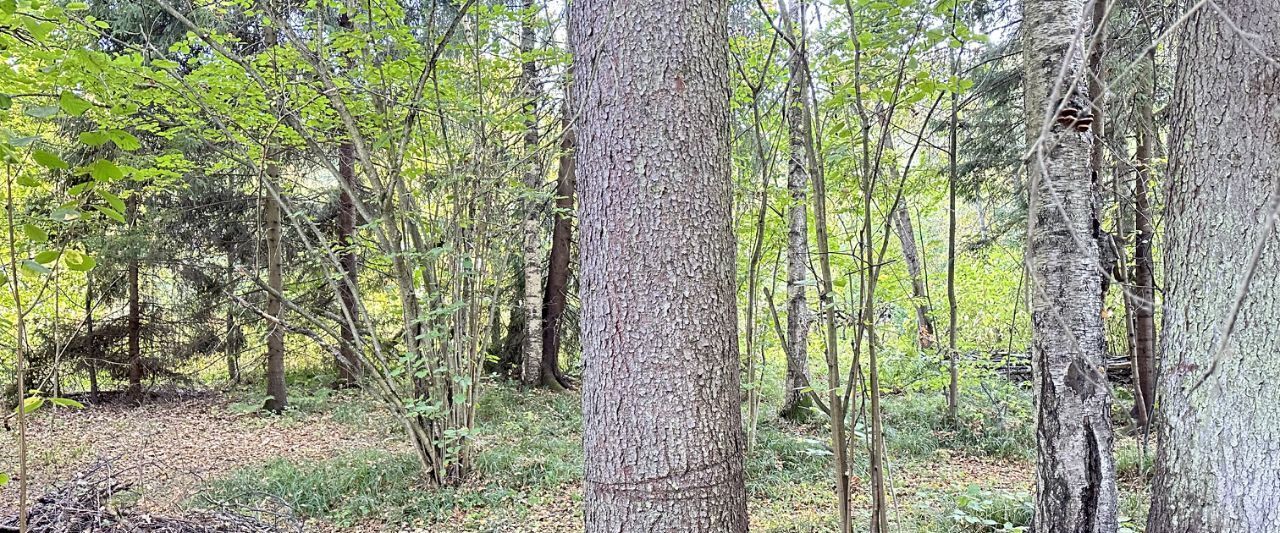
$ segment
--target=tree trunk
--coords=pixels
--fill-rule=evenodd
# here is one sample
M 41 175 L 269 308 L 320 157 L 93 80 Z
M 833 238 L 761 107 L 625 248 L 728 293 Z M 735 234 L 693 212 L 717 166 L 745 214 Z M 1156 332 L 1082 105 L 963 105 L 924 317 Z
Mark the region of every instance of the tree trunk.
M 263 409 L 277 413 L 282 412 L 287 405 L 287 395 L 284 364 L 285 350 L 285 329 L 282 323 L 282 297 L 284 289 L 282 272 L 281 207 L 275 194 L 283 194 L 280 190 L 280 169 L 277 163 L 270 162 L 266 170 L 268 182 L 263 198 L 263 226 L 267 256 L 268 287 L 272 290 L 268 291 L 266 313 L 272 319 L 268 325 L 266 364 L 267 398 Z M 269 188 L 276 188 L 275 193 L 271 192 Z
M 344 142 L 339 148 L 339 170 L 345 185 L 340 197 L 338 212 L 338 229 L 339 259 L 344 280 L 338 283 L 338 290 L 345 316 L 340 325 L 341 341 L 335 364 L 337 372 L 336 385 L 341 388 L 358 386 L 360 378 L 360 357 L 355 348 L 356 333 L 354 329 L 354 323 L 358 316 L 358 309 L 354 288 L 358 282 L 357 259 L 354 249 L 355 217 L 355 209 L 351 192 L 355 187 L 353 146 Z
M 1028 162 L 1031 180 L 1028 229 L 1028 271 L 1032 284 L 1032 347 L 1037 429 L 1037 479 L 1034 530 L 1049 532 L 1114 532 L 1117 528 L 1117 507 L 1109 411 L 1110 391 L 1104 372 L 1104 336 L 1101 300 L 1102 277 L 1094 205 L 1097 200 L 1089 162 L 1092 138 L 1087 117 L 1091 105 L 1081 86 L 1085 70 L 1085 39 L 1092 25 L 1085 0 L 1033 0 L 1024 4 L 1023 30 L 1026 56 L 1025 92 L 1028 136 L 1033 149 Z
M 1158 395 L 1160 435 L 1148 531 L 1152 533 L 1219 532 L 1280 532 L 1280 463 L 1275 455 L 1280 426 L 1274 407 L 1280 403 L 1280 359 L 1274 355 L 1280 350 L 1280 240 L 1274 235 L 1280 196 L 1276 191 L 1280 167 L 1280 68 L 1273 59 L 1280 48 L 1280 3 L 1275 0 L 1223 0 L 1213 9 L 1198 10 L 1187 22 L 1178 47 L 1178 78 L 1172 101 L 1166 228 L 1164 310 Z
M 539 139 L 536 116 L 537 80 L 537 66 L 532 56 L 535 38 L 534 29 L 530 19 L 534 17 L 533 0 L 523 0 L 520 49 L 522 57 L 522 81 L 525 99 L 524 110 L 526 117 L 524 143 L 528 167 L 525 176 L 528 197 L 525 203 L 524 223 L 523 256 L 525 331 L 521 364 L 521 382 L 526 386 L 536 386 L 541 382 L 543 353 L 542 294 L 543 288 L 540 250 L 541 234 L 541 211 L 540 190 L 542 183 L 542 174 L 537 158 Z
M 344 310 L 339 326 L 341 341 L 335 362 L 336 376 L 335 387 L 342 388 L 359 386 L 362 368 L 356 348 L 355 324 L 358 316 L 358 308 L 355 291 L 358 280 L 357 261 L 354 246 L 356 211 L 352 195 L 356 187 L 354 146 L 349 140 L 340 144 L 338 154 L 339 178 L 342 182 L 337 216 L 339 261 L 344 279 L 338 283 L 338 294 Z M 340 26 L 349 31 L 354 26 L 350 18 L 344 14 L 340 19 Z
M 576 187 L 574 130 L 570 124 L 569 109 L 566 105 L 566 130 L 562 139 L 556 188 L 555 209 L 551 248 L 548 263 L 548 272 L 543 302 L 543 314 L 541 382 L 544 387 L 555 389 L 568 388 L 569 382 L 560 370 L 559 357 L 562 335 L 563 317 L 567 304 L 567 291 L 571 268 L 571 257 L 574 196 Z
M 660 0 L 644 3 L 609 0 L 581 0 L 570 9 L 578 122 L 580 187 L 584 373 L 585 523 L 587 532 L 746 532 L 747 527 L 737 343 L 735 241 L 731 222 L 732 188 L 730 157 L 727 2 Z
M 238 346 L 233 341 L 235 330 L 234 300 L 230 297 L 234 292 L 235 288 L 234 273 L 234 264 L 235 258 L 234 245 L 228 243 L 227 248 L 225 276 L 227 285 L 225 290 L 228 294 L 225 321 L 225 336 L 223 344 L 224 355 L 226 360 L 229 382 L 233 384 L 239 384 L 242 378 L 239 359 Z
M 129 367 L 128 374 L 129 384 L 125 395 L 135 400 L 140 400 L 142 395 L 143 364 L 141 354 L 140 340 L 141 332 L 141 309 L 139 279 L 139 260 L 135 257 L 131 257 L 128 263 L 127 270 L 128 300 L 128 341 Z M 129 199 L 128 210 L 128 219 L 131 227 L 135 227 L 138 214 L 140 191 L 135 189 Z
M 917 320 L 917 338 L 918 346 L 922 351 L 932 348 L 935 338 L 928 297 L 923 275 L 923 266 L 916 243 L 914 229 L 909 210 L 904 201 L 899 204 L 894 216 L 894 228 L 900 242 L 904 259 L 912 285 L 912 298 Z
M 1155 304 L 1154 262 L 1151 248 L 1155 237 L 1150 200 L 1151 169 L 1155 132 L 1155 126 L 1152 108 L 1154 95 L 1152 89 L 1146 89 L 1137 104 L 1138 120 L 1138 141 L 1136 150 L 1137 168 L 1134 191 L 1134 226 L 1136 230 L 1132 295 L 1130 299 L 1133 310 L 1134 339 L 1133 344 L 1136 364 L 1135 395 L 1135 420 L 1143 427 L 1153 418 L 1156 393 L 1156 334 L 1154 314 Z M 1149 68 L 1154 70 L 1154 54 L 1149 51 L 1147 59 Z
M 88 351 L 86 355 L 91 395 L 96 400 L 101 391 L 98 379 L 98 373 L 99 349 L 95 341 L 92 284 L 92 276 L 86 276 L 85 287 L 85 308 L 86 338 Z
M 786 106 L 784 112 L 788 127 L 790 150 L 789 154 L 788 189 L 791 200 L 786 209 L 788 224 L 787 270 L 787 363 L 784 387 L 784 398 L 780 416 L 790 419 L 803 419 L 811 406 L 810 397 L 804 392 L 809 386 L 808 353 L 808 334 L 813 317 L 807 301 L 807 286 L 811 284 L 807 277 L 809 249 L 808 238 L 808 190 L 810 186 L 810 172 L 813 155 L 808 108 L 808 73 L 805 38 L 795 26 L 803 24 L 804 0 L 793 0 L 789 7 L 785 0 L 779 0 L 783 29 L 792 45 L 788 66 L 790 80 Z
M 948 253 L 946 286 L 948 305 L 948 337 L 947 342 L 949 379 L 947 394 L 948 417 L 953 422 L 958 421 L 959 378 L 957 342 L 958 315 L 957 300 L 955 288 L 955 272 L 957 253 L 957 211 L 958 163 L 959 95 L 957 91 L 950 91 L 950 112 L 948 134 Z M 959 49 L 951 49 L 951 75 L 959 79 L 960 73 Z M 956 26 L 959 4 L 953 4 L 952 25 Z

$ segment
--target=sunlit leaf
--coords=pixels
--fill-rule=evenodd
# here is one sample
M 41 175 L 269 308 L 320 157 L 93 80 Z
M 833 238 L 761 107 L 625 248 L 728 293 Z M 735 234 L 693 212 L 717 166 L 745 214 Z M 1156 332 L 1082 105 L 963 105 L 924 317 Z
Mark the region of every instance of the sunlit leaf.
M 37 150 L 31 155 L 36 163 L 50 169 L 64 169 L 68 168 L 68 164 L 55 153 L 44 150 Z
M 23 233 L 29 241 L 36 243 L 43 243 L 48 241 L 49 237 L 47 232 L 37 226 L 30 224 L 23 224 Z
M 82 115 L 89 110 L 92 106 L 90 102 L 69 91 L 63 91 L 60 96 L 59 101 L 59 105 L 63 111 L 70 115 L 77 116 Z

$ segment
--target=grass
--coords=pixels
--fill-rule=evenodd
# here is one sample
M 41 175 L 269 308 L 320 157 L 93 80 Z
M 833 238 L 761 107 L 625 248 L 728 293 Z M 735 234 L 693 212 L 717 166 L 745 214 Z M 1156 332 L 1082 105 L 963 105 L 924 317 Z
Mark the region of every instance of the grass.
M 487 387 L 478 404 L 473 476 L 460 488 L 430 489 L 420 484 L 416 461 L 410 454 L 370 449 L 354 451 L 331 460 L 301 464 L 282 461 L 247 467 L 209 485 L 208 496 L 221 501 L 275 495 L 304 517 L 320 519 L 339 526 L 422 527 L 432 531 L 572 531 L 580 525 L 582 453 L 580 397 L 575 394 L 525 391 L 499 384 Z M 964 387 L 958 421 L 947 420 L 945 398 L 940 393 L 902 392 L 885 397 L 885 427 L 893 477 L 900 484 L 894 515 L 899 530 L 943 533 L 1016 532 L 1029 521 L 1030 462 L 1035 451 L 1029 394 L 1014 385 L 989 383 Z M 780 420 L 766 404 L 753 448 L 745 460 L 753 531 L 784 533 L 833 530 L 836 521 L 827 426 L 821 417 L 803 425 Z M 360 397 L 357 392 L 320 389 L 291 396 L 292 408 L 283 417 L 328 416 L 349 425 L 367 424 L 380 411 L 375 400 Z M 1145 520 L 1145 478 L 1135 475 L 1142 460 L 1132 439 L 1117 439 L 1117 466 L 1122 482 L 1122 513 L 1131 525 Z M 864 524 L 868 499 L 865 449 L 858 443 L 852 457 L 856 520 Z M 250 397 L 242 407 L 257 406 L 257 399 Z

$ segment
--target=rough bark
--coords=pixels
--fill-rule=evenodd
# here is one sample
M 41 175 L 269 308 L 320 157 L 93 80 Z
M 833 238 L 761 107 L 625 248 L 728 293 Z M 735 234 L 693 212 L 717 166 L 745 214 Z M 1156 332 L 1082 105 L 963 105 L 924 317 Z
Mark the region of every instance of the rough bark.
M 1116 493 L 1109 412 L 1110 391 L 1103 372 L 1104 344 L 1101 298 L 1102 275 L 1094 206 L 1097 200 L 1090 165 L 1090 148 L 1094 140 L 1087 119 L 1089 104 L 1083 89 L 1085 39 L 1092 25 L 1084 0 L 1053 1 L 1035 0 L 1024 3 L 1025 92 L 1029 141 L 1034 146 L 1028 161 L 1031 181 L 1028 229 L 1028 272 L 1031 280 L 1032 348 L 1036 406 L 1037 472 L 1034 530 L 1050 532 L 1114 532 L 1117 527 Z
M 787 362 L 784 386 L 784 399 L 780 415 L 791 420 L 803 418 L 811 404 L 805 389 L 809 387 L 808 353 L 807 349 L 809 328 L 813 321 L 813 314 L 808 305 L 807 296 L 809 259 L 808 222 L 808 190 L 810 186 L 810 165 L 813 160 L 810 121 L 807 103 L 809 86 L 805 39 L 796 26 L 803 16 L 804 0 L 793 0 L 788 7 L 786 0 L 780 0 L 780 9 L 783 28 L 791 45 L 791 52 L 788 62 L 789 80 L 786 105 L 784 113 L 789 135 L 789 165 L 787 182 L 790 201 L 786 210 L 788 225 L 787 258 Z
M 912 285 L 912 299 L 917 321 L 917 346 L 922 350 L 930 349 L 935 341 L 934 330 L 926 287 L 924 281 L 922 261 L 916 244 L 914 227 L 909 210 L 904 202 L 900 203 L 894 215 L 894 229 L 900 243 L 904 259 Z
M 267 399 L 264 405 L 265 410 L 278 413 L 283 411 L 287 405 L 287 395 L 284 364 L 285 350 L 285 329 L 280 322 L 282 318 L 282 297 L 284 290 L 282 271 L 281 207 L 275 195 L 269 191 L 263 193 L 263 229 L 267 260 L 268 286 L 271 290 L 267 294 L 266 313 L 272 319 L 266 326 L 268 331 L 266 361 L 266 391 Z M 278 188 L 280 183 L 280 170 L 278 164 L 273 162 L 268 164 L 266 172 L 268 182 L 267 187 Z
M 564 314 L 567 304 L 567 292 L 571 269 L 571 257 L 574 199 L 576 184 L 575 161 L 575 139 L 574 132 L 566 116 L 566 130 L 562 139 L 556 187 L 555 210 L 551 247 L 548 260 L 548 271 L 543 300 L 543 307 L 541 381 L 542 386 L 554 389 L 566 388 L 570 385 L 560 368 L 559 357 L 562 335 Z
M 536 119 L 537 79 L 537 66 L 532 56 L 535 38 L 534 29 L 529 19 L 533 17 L 533 0 L 523 0 L 520 48 L 522 56 L 522 83 L 525 97 L 524 110 L 526 117 L 524 141 L 525 155 L 529 166 L 525 174 L 525 184 L 528 189 L 524 209 L 523 236 L 523 259 L 525 330 L 521 363 L 521 383 L 527 386 L 537 386 L 542 380 L 543 341 L 542 296 L 543 288 L 541 254 L 541 197 L 542 173 L 536 157 L 539 141 L 539 133 Z
M 617 0 L 584 0 L 573 3 L 570 14 L 578 118 L 584 365 L 585 524 L 587 532 L 746 532 L 747 522 L 738 364 L 734 236 L 731 222 L 732 192 L 730 157 L 727 3 L 723 1 L 688 2 L 664 0 L 642 3 Z
M 1280 114 L 1280 69 L 1273 59 L 1280 55 L 1280 0 L 1226 0 L 1196 12 L 1185 24 L 1178 47 L 1179 63 L 1172 102 L 1166 227 L 1164 307 L 1160 370 L 1157 386 L 1160 437 L 1148 530 L 1152 533 L 1216 532 L 1223 531 L 1256 533 L 1280 531 L 1280 462 L 1277 458 L 1280 424 L 1274 408 L 1280 401 L 1280 359 L 1274 355 L 1280 350 L 1280 241 L 1275 234 L 1276 210 L 1280 205 Z

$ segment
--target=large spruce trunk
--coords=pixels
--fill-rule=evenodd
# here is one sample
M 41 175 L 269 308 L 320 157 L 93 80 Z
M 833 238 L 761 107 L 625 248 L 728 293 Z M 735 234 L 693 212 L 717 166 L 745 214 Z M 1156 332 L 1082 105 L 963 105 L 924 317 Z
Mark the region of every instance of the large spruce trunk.
M 574 56 L 581 214 L 583 385 L 585 469 L 585 523 L 587 532 L 747 532 L 735 301 L 735 243 L 731 221 L 732 193 L 730 156 L 727 2 L 660 0 L 642 3 L 618 0 L 582 0 L 573 2 L 569 20 Z
M 1280 420 L 1275 411 L 1280 402 L 1280 335 L 1280 241 L 1274 233 L 1280 168 L 1280 70 L 1275 62 L 1280 55 L 1280 3 L 1275 0 L 1221 0 L 1215 9 L 1201 9 L 1189 19 L 1180 37 L 1177 82 L 1171 109 L 1170 164 L 1164 254 L 1166 279 L 1157 408 L 1160 438 L 1148 531 L 1152 533 L 1213 532 L 1280 532 Z
M 1037 477 L 1034 526 L 1036 532 L 1114 532 L 1118 526 L 1110 417 L 1110 390 L 1104 372 L 1104 337 L 1101 292 L 1104 273 L 1101 268 L 1095 212 L 1096 193 L 1090 166 L 1091 145 L 1094 140 L 1087 121 L 1072 118 L 1088 115 L 1090 107 L 1084 88 L 1085 42 L 1092 24 L 1084 0 L 1031 0 L 1024 4 L 1023 30 L 1026 59 L 1025 91 L 1028 135 L 1032 148 L 1028 163 L 1031 183 L 1028 228 L 1028 271 L 1031 281 L 1033 371 L 1035 380 L 1037 451 Z

